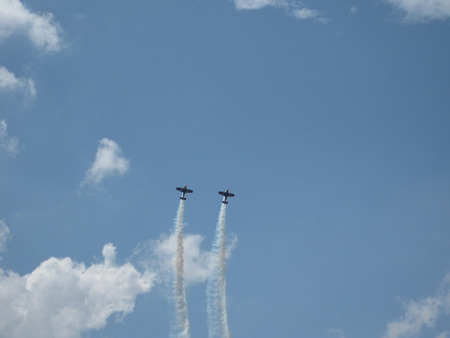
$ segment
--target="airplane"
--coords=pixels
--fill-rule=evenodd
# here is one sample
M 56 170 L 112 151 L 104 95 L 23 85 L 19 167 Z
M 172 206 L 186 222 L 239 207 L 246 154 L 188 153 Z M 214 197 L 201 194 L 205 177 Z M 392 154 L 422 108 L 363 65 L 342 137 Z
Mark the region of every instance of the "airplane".
M 218 193 L 223 196 L 224 196 L 222 202 L 224 204 L 228 204 L 227 199 L 229 197 L 233 197 L 236 195 L 234 194 L 229 192 L 229 190 L 228 188 L 225 192 L 223 191 L 219 191 Z
M 182 200 L 186 200 L 185 194 L 188 193 L 193 193 L 193 190 L 187 188 L 187 184 L 186 186 L 185 184 L 183 188 L 179 187 L 176 188 L 177 191 L 181 191 L 182 192 L 182 196 L 179 198 Z

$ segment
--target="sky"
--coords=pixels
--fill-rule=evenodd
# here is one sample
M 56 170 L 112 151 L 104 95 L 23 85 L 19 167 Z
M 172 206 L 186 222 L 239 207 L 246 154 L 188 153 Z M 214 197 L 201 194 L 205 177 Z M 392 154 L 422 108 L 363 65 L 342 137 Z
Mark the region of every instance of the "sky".
M 208 262 L 222 198 L 216 192 L 229 188 L 236 195 L 227 206 L 226 227 L 229 251 L 226 273 L 229 329 L 232 337 L 383 338 L 419 337 L 450 338 L 450 0 L 303 1 L 289 0 L 175 0 L 132 1 L 0 0 L 0 337 L 168 337 L 170 324 L 167 283 L 176 244 L 172 233 L 179 200 L 175 187 L 187 184 L 195 192 L 187 197 L 184 213 L 186 295 L 192 337 L 208 337 L 205 288 L 210 271 Z

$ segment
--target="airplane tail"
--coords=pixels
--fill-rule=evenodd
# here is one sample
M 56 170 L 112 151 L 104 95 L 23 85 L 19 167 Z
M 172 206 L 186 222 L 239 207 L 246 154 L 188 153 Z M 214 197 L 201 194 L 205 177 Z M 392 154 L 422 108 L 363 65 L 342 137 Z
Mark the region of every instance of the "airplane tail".
M 181 200 L 186 200 L 186 198 L 184 197 L 180 197 Z

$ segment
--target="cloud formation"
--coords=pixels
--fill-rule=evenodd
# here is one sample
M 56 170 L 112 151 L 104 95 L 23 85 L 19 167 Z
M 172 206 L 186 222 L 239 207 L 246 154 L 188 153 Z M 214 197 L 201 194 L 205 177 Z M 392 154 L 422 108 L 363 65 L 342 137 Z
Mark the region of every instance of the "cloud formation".
M 116 248 L 109 242 L 103 249 L 104 262 L 87 267 L 82 263 L 76 263 L 70 258 L 50 258 L 39 265 L 34 271 L 27 275 L 21 276 L 13 272 L 0 269 L 0 305 L 0 336 L 13 338 L 32 337 L 40 338 L 55 337 L 73 338 L 80 337 L 81 333 L 89 330 L 102 328 L 107 324 L 107 320 L 112 314 L 125 315 L 133 311 L 135 302 L 136 296 L 149 291 L 153 284 L 154 276 L 151 272 L 140 273 L 129 263 L 121 265 L 115 264 Z
M 176 246 L 177 246 L 175 233 L 169 236 L 163 234 L 159 240 L 151 240 L 138 246 L 134 254 L 134 258 L 144 269 L 158 272 L 159 282 L 166 280 L 173 274 L 175 264 Z M 213 258 L 212 252 L 201 248 L 204 237 L 198 234 L 184 234 L 184 274 L 186 286 L 205 282 L 212 272 L 212 267 L 211 262 Z M 227 258 L 229 258 L 237 242 L 237 239 L 234 235 L 230 240 L 227 250 Z
M 305 8 L 301 8 L 299 9 L 294 9 L 290 12 L 294 17 L 300 20 L 308 20 L 308 19 L 323 23 L 329 22 L 328 21 L 328 19 L 322 16 L 320 12 L 316 10 Z
M 406 21 L 415 22 L 424 22 L 432 20 L 444 20 L 450 18 L 450 1 L 446 0 L 385 0 L 390 3 L 397 9 L 404 13 Z
M 90 184 L 98 184 L 106 177 L 125 174 L 129 169 L 129 162 L 124 156 L 123 158 L 121 149 L 115 141 L 105 138 L 103 138 L 100 142 L 96 155 L 95 161 L 86 173 L 85 178 L 81 185 Z
M 12 137 L 8 135 L 7 126 L 7 124 L 5 120 L 0 120 L 0 151 L 4 152 L 8 155 L 12 157 L 16 157 L 19 152 L 19 142 L 17 138 L 16 137 Z
M 449 332 L 443 332 L 436 337 L 437 338 L 448 338 L 450 334 Z
M 36 98 L 36 93 L 35 84 L 33 80 L 29 78 L 30 79 L 22 78 L 17 78 L 14 74 L 4 67 L 0 65 L 0 89 L 12 92 L 21 92 L 25 94 L 29 98 Z
M 175 233 L 169 236 L 164 235 L 158 240 L 151 240 L 146 243 L 142 244 L 136 249 L 135 256 L 138 262 L 147 270 L 158 271 L 159 280 L 160 282 L 170 277 L 173 273 L 175 265 L 176 249 L 177 246 Z M 201 243 L 205 240 L 203 236 L 196 234 L 188 234 L 184 236 L 184 274 L 186 285 L 191 285 L 197 283 L 205 282 L 209 275 L 209 264 L 211 257 L 211 253 L 201 249 Z
M 0 252 L 2 252 L 6 251 L 6 242 L 9 236 L 10 231 L 7 225 L 4 221 L 0 220 Z
M 433 328 L 435 325 L 438 318 L 445 314 L 449 314 L 450 308 L 450 272 L 445 278 L 436 296 L 423 299 L 419 301 L 411 301 L 405 305 L 405 314 L 399 319 L 388 324 L 386 333 L 382 338 L 393 338 L 410 337 L 418 334 L 424 327 Z M 439 337 L 446 337 L 448 333 L 444 332 L 439 335 Z
M 301 2 L 293 0 L 234 0 L 236 9 L 241 10 L 254 10 L 261 9 L 265 7 L 272 7 L 281 8 L 285 10 L 288 14 L 300 20 L 312 20 L 318 22 L 324 23 L 328 22 L 328 18 L 324 16 L 317 10 L 307 8 L 302 6 Z
M 251 10 L 260 9 L 268 6 L 279 7 L 284 7 L 288 6 L 288 2 L 284 0 L 235 0 L 235 5 L 237 9 L 242 10 Z
M 0 0 L 0 40 L 4 40 L 14 34 L 21 34 L 26 35 L 33 45 L 40 50 L 44 52 L 55 52 L 60 50 L 62 46 L 62 40 L 61 35 L 62 31 L 59 25 L 55 22 L 51 13 L 36 13 L 25 7 L 20 0 Z

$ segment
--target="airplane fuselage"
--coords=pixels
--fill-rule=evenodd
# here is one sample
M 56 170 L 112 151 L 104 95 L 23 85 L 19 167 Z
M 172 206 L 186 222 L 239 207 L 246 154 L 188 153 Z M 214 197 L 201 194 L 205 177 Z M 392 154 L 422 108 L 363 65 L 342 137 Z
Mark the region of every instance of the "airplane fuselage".
M 176 190 L 181 192 L 182 194 L 180 198 L 182 200 L 186 200 L 186 196 L 185 198 L 186 193 L 191 193 L 194 191 L 192 190 L 187 188 L 187 185 L 183 186 L 185 187 L 177 187 Z
M 227 198 L 229 197 L 233 197 L 235 196 L 234 194 L 229 192 L 229 189 L 225 190 L 227 191 L 219 191 L 218 193 L 223 196 L 223 198 L 222 203 L 224 204 L 228 204 Z

